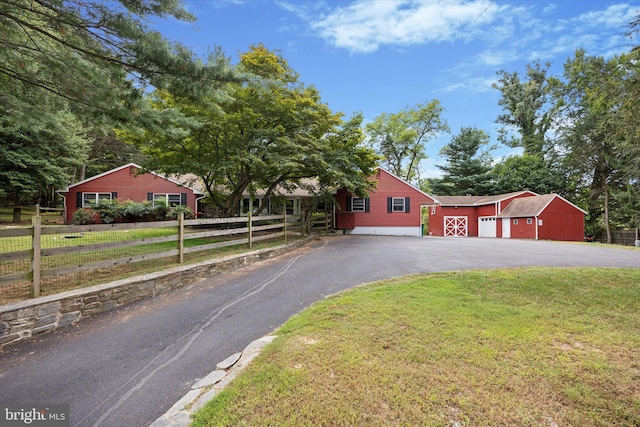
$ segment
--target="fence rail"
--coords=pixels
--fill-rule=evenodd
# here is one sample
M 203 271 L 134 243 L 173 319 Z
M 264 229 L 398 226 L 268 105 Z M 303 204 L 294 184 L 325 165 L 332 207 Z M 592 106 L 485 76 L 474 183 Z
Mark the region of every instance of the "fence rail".
M 136 266 L 150 267 L 146 264 L 162 261 L 160 267 L 173 263 L 183 263 L 185 255 L 205 256 L 207 252 L 225 247 L 248 244 L 250 249 L 254 243 L 277 238 L 286 238 L 291 231 L 303 232 L 316 224 L 305 225 L 305 219 L 299 215 L 273 215 L 249 217 L 186 220 L 151 222 L 88 225 L 76 226 L 41 226 L 40 216 L 34 216 L 31 227 L 0 229 L 0 304 L 84 286 L 93 281 L 136 270 Z M 326 219 L 323 224 L 329 223 Z

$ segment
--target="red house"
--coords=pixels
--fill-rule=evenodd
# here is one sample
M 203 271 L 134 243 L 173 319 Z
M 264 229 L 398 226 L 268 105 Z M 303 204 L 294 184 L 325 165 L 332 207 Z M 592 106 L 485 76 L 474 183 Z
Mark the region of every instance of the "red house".
M 538 239 L 572 241 L 582 241 L 584 237 L 584 219 L 585 211 L 556 194 L 538 195 L 528 190 L 494 196 L 438 196 L 439 205 L 432 207 L 429 213 L 429 235 L 438 236 L 467 237 L 467 236 Z
M 336 202 L 340 208 L 335 214 L 335 228 L 351 234 L 388 235 L 422 236 L 421 206 L 430 206 L 438 203 L 435 199 L 398 177 L 382 168 L 378 168 L 376 174 L 368 179 L 377 182 L 377 188 L 369 192 L 369 197 L 365 198 L 356 197 L 343 189 L 336 191 Z
M 188 187 L 177 181 L 154 173 L 141 173 L 142 168 L 138 164 L 131 163 L 89 178 L 71 185 L 64 190 L 57 191 L 64 197 L 65 224 L 71 224 L 74 212 L 78 209 L 94 205 L 101 200 L 113 200 L 141 202 L 148 201 L 152 203 L 162 202 L 169 206 L 183 205 L 189 207 L 194 213 L 198 211 L 198 201 L 204 197 L 204 192 Z

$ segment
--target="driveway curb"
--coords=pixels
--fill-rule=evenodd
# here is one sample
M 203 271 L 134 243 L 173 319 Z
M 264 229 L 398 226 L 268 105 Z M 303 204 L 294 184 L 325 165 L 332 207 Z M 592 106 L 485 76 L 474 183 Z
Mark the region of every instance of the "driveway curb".
M 268 335 L 250 343 L 241 353 L 237 353 L 217 364 L 217 369 L 213 371 L 204 378 L 197 381 L 188 392 L 163 415 L 153 422 L 149 427 L 186 427 L 192 422 L 191 415 L 222 391 L 249 363 L 259 355 L 265 346 L 273 341 L 277 337 L 273 335 Z

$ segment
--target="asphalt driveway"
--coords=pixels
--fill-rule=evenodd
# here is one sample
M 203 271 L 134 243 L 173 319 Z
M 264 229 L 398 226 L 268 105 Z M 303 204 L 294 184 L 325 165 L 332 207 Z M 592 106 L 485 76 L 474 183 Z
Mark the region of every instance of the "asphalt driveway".
M 174 404 L 196 381 L 215 369 L 216 363 L 241 350 L 252 341 L 271 332 L 294 314 L 326 296 L 364 283 L 407 274 L 502 267 L 541 266 L 571 267 L 576 266 L 640 268 L 640 250 L 614 248 L 601 245 L 580 245 L 556 242 L 466 238 L 418 238 L 339 235 L 318 239 L 292 253 L 227 274 L 211 277 L 170 293 L 125 307 L 31 341 L 7 348 L 0 352 L 0 403 L 71 404 L 71 425 L 120 427 L 147 426 Z

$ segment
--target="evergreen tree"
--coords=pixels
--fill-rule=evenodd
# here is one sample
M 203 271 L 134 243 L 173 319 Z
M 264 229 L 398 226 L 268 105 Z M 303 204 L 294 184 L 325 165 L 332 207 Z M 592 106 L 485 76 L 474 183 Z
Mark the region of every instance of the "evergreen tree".
M 447 159 L 447 165 L 435 165 L 445 173 L 441 179 L 430 180 L 429 184 L 435 195 L 486 195 L 492 193 L 491 164 L 492 160 L 490 153 L 492 147 L 485 151 L 480 151 L 489 144 L 489 135 L 483 131 L 469 126 L 461 129 L 459 134 L 454 136 L 451 142 L 443 147 L 439 153 Z

